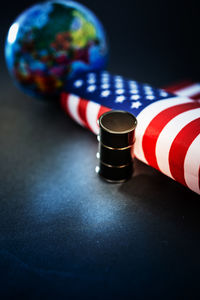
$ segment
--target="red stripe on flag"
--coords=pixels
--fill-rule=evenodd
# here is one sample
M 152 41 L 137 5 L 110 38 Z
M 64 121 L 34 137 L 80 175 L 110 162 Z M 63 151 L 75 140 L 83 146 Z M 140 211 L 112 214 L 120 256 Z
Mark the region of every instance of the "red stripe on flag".
M 193 141 L 197 136 L 200 132 L 200 118 L 192 121 L 180 131 L 174 140 L 171 146 L 169 154 L 169 164 L 171 173 L 175 180 L 176 180 L 185 185 L 186 185 L 186 183 L 184 177 L 184 161 L 189 147 Z
M 89 101 L 81 98 L 78 105 L 78 113 L 80 118 L 83 122 L 85 126 L 86 127 L 90 129 L 91 131 L 91 129 L 88 123 L 87 118 L 87 106 Z
M 102 114 L 106 112 L 112 110 L 110 108 L 103 106 L 101 106 L 98 113 L 97 120 L 99 119 Z
M 61 96 L 60 100 L 61 106 L 64 110 L 66 112 L 69 114 L 69 109 L 68 111 L 67 103 L 69 95 L 70 94 L 67 94 L 63 92 L 62 94 L 61 92 Z
M 149 164 L 155 168 L 159 170 L 161 169 L 159 169 L 156 157 L 156 145 L 159 135 L 168 122 L 179 114 L 186 111 L 200 106 L 199 105 L 198 103 L 192 102 L 193 103 L 180 104 L 166 109 L 158 114 L 150 123 L 146 129 L 146 130 L 143 136 L 142 145 L 143 151 L 146 159 Z
M 199 100 L 200 98 L 200 93 L 198 93 L 189 97 L 194 100 Z
M 175 93 L 180 90 L 185 88 L 188 87 L 193 84 L 193 82 L 189 80 L 185 80 L 185 81 L 178 82 L 175 84 L 169 86 L 163 87 L 164 90 L 170 93 Z

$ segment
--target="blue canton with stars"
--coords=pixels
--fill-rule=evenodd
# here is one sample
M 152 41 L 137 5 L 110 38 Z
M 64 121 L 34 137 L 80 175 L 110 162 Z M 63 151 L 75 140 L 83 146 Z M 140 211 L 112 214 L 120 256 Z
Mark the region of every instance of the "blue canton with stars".
M 78 96 L 87 100 L 90 100 L 104 106 L 114 109 L 119 110 L 123 110 L 128 111 L 132 113 L 136 116 L 147 106 L 153 102 L 171 97 L 175 97 L 175 95 L 168 93 L 161 89 L 154 88 L 147 84 L 142 84 L 135 81 L 126 79 L 121 76 L 117 75 L 112 75 L 106 71 L 102 71 L 97 73 L 93 72 L 87 73 L 75 79 L 69 80 L 66 86 L 66 91 L 69 93 L 74 94 Z

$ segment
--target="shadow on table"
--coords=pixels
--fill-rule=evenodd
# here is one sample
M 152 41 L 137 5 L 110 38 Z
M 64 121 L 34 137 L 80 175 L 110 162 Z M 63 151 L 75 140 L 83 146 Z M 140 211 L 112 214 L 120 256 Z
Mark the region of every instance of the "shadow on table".
M 156 214 L 163 215 L 168 218 L 183 222 L 195 230 L 199 230 L 200 222 L 199 214 L 200 208 L 200 199 L 199 195 L 193 192 L 184 186 L 175 181 L 156 170 L 135 159 L 135 171 L 132 179 L 120 186 L 119 192 L 125 195 L 130 199 L 139 199 L 141 207 L 148 209 L 151 213 Z

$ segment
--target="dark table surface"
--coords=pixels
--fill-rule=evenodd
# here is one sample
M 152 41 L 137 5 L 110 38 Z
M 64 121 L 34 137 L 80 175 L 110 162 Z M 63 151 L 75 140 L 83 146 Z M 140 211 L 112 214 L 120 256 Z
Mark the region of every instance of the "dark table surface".
M 0 298 L 54 299 L 193 299 L 200 296 L 199 278 L 200 258 L 200 200 L 198 195 L 151 168 L 136 160 L 134 176 L 125 184 L 109 184 L 103 181 L 95 174 L 97 143 L 95 136 L 72 121 L 56 105 L 34 100 L 25 95 L 14 86 L 2 60 L 1 67 L 0 130 L 0 281 Z M 159 87 L 177 79 L 181 79 L 184 75 L 178 67 L 181 62 L 180 56 L 176 66 L 171 68 L 176 59 L 169 55 L 164 58 L 151 56 L 146 66 L 147 59 L 138 61 L 139 49 L 135 49 L 136 57 L 130 60 L 133 48 L 127 46 L 128 56 L 122 48 L 122 57 L 115 50 L 110 65 L 110 70 L 140 80 L 147 81 Z M 117 38 L 112 36 L 113 50 L 117 45 Z M 128 38 L 122 37 L 128 45 Z M 184 70 L 188 70 L 186 61 Z

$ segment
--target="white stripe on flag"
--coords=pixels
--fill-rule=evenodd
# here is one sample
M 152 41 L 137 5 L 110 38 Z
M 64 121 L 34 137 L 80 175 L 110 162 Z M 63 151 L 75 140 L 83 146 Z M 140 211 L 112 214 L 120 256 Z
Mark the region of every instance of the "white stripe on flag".
M 180 131 L 188 124 L 192 121 L 200 117 L 200 108 L 196 108 L 182 113 L 175 117 L 168 123 L 167 124 L 161 132 L 158 138 L 156 145 L 156 156 L 158 165 L 161 171 L 162 172 L 167 175 L 173 178 L 170 171 L 168 157 L 169 159 L 169 152 L 172 144 L 175 138 Z
M 101 106 L 98 104 L 94 102 L 90 101 L 89 102 L 87 106 L 87 109 L 86 114 L 87 120 L 90 127 L 95 134 L 98 134 L 99 132 L 99 128 L 97 123 L 98 115 L 99 111 Z
M 137 117 L 138 124 L 136 128 L 136 140 L 134 148 L 135 148 L 135 154 L 137 158 L 148 164 L 145 158 L 142 147 L 142 141 L 145 131 L 149 124 L 153 119 L 155 117 L 161 112 L 166 109 L 174 106 L 180 104 L 193 102 L 194 101 L 187 98 L 181 97 L 172 97 L 174 98 L 169 98 L 165 100 L 162 100 L 155 102 L 148 106 L 139 113 Z
M 181 96 L 185 96 L 189 97 L 194 95 L 200 93 L 200 84 L 196 83 L 198 84 L 193 84 L 189 86 L 182 89 L 176 91 L 175 93 Z
M 80 100 L 80 98 L 78 96 L 71 94 L 68 97 L 68 101 L 67 106 L 68 104 L 68 109 L 73 119 L 77 122 L 82 126 L 84 126 L 84 125 L 80 117 L 79 118 L 78 107 Z
M 200 158 L 200 133 L 194 140 L 188 149 L 185 159 L 184 164 L 184 171 L 185 181 L 188 187 L 192 190 L 199 194 L 200 194 L 199 182 L 199 178 Z

